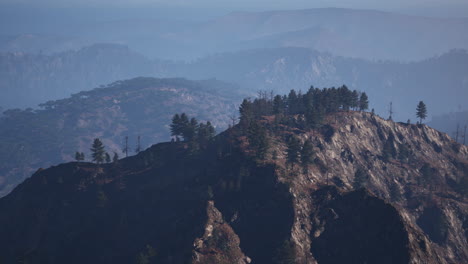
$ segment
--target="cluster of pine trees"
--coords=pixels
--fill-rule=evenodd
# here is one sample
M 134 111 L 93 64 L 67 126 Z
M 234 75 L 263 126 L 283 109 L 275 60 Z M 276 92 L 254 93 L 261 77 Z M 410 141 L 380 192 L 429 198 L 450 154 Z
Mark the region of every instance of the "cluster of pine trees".
M 209 120 L 205 123 L 201 122 L 199 123 L 196 118 L 190 118 L 187 114 L 183 113 L 181 114 L 175 114 L 172 119 L 171 126 L 170 124 L 171 136 L 174 136 L 175 141 L 180 141 L 182 137 L 182 139 L 187 142 L 202 146 L 206 145 L 216 134 L 215 129 Z
M 291 125 L 300 128 L 317 128 L 323 126 L 323 118 L 327 113 L 350 110 L 367 110 L 369 106 L 369 102 L 366 93 L 361 93 L 355 90 L 349 90 L 345 85 L 338 88 L 329 88 L 319 89 L 312 87 L 305 93 L 299 92 L 291 90 L 289 94 L 283 96 L 265 92 L 260 92 L 257 98 L 253 100 L 245 99 L 239 107 L 240 117 L 239 125 L 242 131 L 246 132 L 250 148 L 253 151 L 256 158 L 261 160 L 265 158 L 270 146 L 269 133 L 268 129 L 264 126 L 259 121 L 262 116 L 275 116 L 275 124 Z M 298 138 L 292 137 L 286 140 L 287 144 L 287 161 L 293 168 L 296 163 L 300 163 L 304 170 L 308 171 L 308 166 L 314 162 L 313 143 L 308 139 L 302 144 Z M 272 153 L 273 160 L 278 153 Z
M 314 156 L 313 144 L 311 139 L 307 139 L 302 145 L 299 139 L 293 136 L 288 140 L 287 145 L 287 150 L 286 154 L 287 154 L 286 160 L 293 168 L 295 163 L 300 163 L 305 173 L 307 173 L 310 165 L 314 163 Z
M 98 164 L 114 162 L 117 162 L 119 158 L 118 154 L 115 151 L 112 160 L 108 152 L 105 151 L 105 149 L 104 145 L 100 139 L 99 138 L 95 138 L 92 145 L 90 149 L 91 151 L 92 161 L 97 163 Z M 84 161 L 85 159 L 85 154 L 82 152 L 76 152 L 75 155 L 75 160 L 80 161 Z
M 244 125 L 249 124 L 254 120 L 261 116 L 270 115 L 303 115 L 307 126 L 312 127 L 316 127 L 321 125 L 325 114 L 342 110 L 367 110 L 369 106 L 368 97 L 365 92 L 361 93 L 355 90 L 350 90 L 344 85 L 338 88 L 333 87 L 321 89 L 311 87 L 306 93 L 298 92 L 291 90 L 289 94 L 283 96 L 279 95 L 273 96 L 273 93 L 260 92 L 258 98 L 252 101 L 248 99 L 244 99 L 240 107 L 240 123 Z

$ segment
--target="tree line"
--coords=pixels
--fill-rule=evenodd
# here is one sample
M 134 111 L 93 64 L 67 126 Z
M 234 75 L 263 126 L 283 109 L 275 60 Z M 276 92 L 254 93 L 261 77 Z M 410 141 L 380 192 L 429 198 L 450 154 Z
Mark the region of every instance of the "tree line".
M 248 99 L 244 99 L 239 109 L 240 115 L 240 121 L 241 125 L 247 125 L 261 116 L 272 115 L 282 115 L 286 116 L 297 115 L 304 115 L 306 126 L 313 127 L 321 126 L 325 114 L 342 110 L 359 110 L 363 111 L 368 109 L 369 105 L 368 95 L 364 92 L 361 93 L 356 90 L 350 90 L 344 85 L 335 89 L 336 87 L 320 89 L 312 87 L 305 93 L 298 92 L 291 90 L 288 95 L 273 95 L 272 93 L 260 92 L 258 98 L 253 100 Z
M 194 146 L 205 146 L 215 136 L 216 132 L 214 127 L 209 120 L 205 123 L 201 122 L 199 123 L 197 119 L 193 117 L 191 119 L 187 114 L 184 113 L 180 114 L 175 114 L 172 119 L 170 127 L 171 135 L 173 137 L 173 141 L 177 141 L 177 142 L 182 140 L 190 143 Z
M 114 162 L 114 163 L 118 161 L 119 157 L 117 153 L 115 151 L 111 160 L 111 157 L 109 153 L 105 151 L 105 149 L 104 145 L 100 139 L 99 138 L 95 138 L 92 145 L 90 149 L 91 153 L 92 161 L 98 164 Z M 78 161 L 84 161 L 85 159 L 85 154 L 82 152 L 77 152 L 79 151 L 75 152 L 75 160 Z

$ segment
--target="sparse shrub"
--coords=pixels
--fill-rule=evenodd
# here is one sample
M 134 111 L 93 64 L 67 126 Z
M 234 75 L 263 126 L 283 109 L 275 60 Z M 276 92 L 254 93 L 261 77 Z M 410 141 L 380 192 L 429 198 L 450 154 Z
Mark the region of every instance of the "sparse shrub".
M 398 159 L 402 162 L 408 162 L 411 154 L 411 152 L 407 145 L 408 144 L 402 144 L 399 146 Z
M 441 153 L 442 151 L 442 147 L 437 144 L 438 143 L 432 142 L 432 146 L 435 152 L 436 151 L 437 153 Z
M 331 140 L 335 132 L 335 130 L 332 126 L 327 124 L 322 127 L 321 131 L 323 135 L 325 140 L 327 143 L 331 142 Z
M 353 188 L 355 189 L 359 189 L 364 187 L 368 184 L 367 183 L 369 176 L 365 169 L 359 166 L 355 173 L 353 183 Z

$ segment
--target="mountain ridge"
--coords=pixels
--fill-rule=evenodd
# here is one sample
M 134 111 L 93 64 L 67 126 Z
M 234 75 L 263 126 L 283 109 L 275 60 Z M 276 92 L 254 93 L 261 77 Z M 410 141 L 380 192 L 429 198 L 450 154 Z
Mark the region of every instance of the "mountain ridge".
M 457 182 L 468 178 L 468 147 L 457 144 L 446 135 L 424 125 L 407 125 L 385 120 L 370 113 L 344 111 L 327 115 L 324 129 L 303 129 L 292 126 L 276 126 L 274 118 L 262 117 L 257 121 L 267 131 L 272 144 L 264 160 L 259 160 L 239 124 L 216 137 L 213 144 L 198 154 L 192 153 L 186 142 L 161 143 L 115 164 L 69 163 L 38 172 L 10 194 L 0 200 L 0 207 L 5 213 L 0 216 L 0 227 L 6 235 L 0 238 L 1 249 L 0 256 L 10 256 L 16 247 L 32 252 L 21 257 L 31 261 L 41 259 L 50 261 L 57 249 L 78 263 L 86 257 L 73 252 L 77 239 L 86 239 L 91 230 L 100 230 L 96 243 L 87 245 L 93 256 L 87 255 L 88 261 L 99 260 L 102 264 L 111 261 L 110 252 L 121 252 L 127 240 L 136 243 L 124 253 L 136 256 L 148 244 L 158 252 L 154 260 L 164 263 L 179 263 L 196 260 L 199 252 L 213 252 L 214 258 L 205 263 L 230 263 L 226 257 L 233 253 L 239 261 L 247 261 L 246 257 L 256 263 L 280 263 L 292 255 L 294 263 L 334 263 L 345 260 L 373 262 L 378 254 L 380 263 L 393 263 L 397 259 L 410 263 L 460 263 L 468 258 L 466 228 L 468 209 L 465 196 L 458 192 Z M 286 160 L 287 139 L 294 135 L 301 141 L 312 139 L 316 160 L 305 173 L 299 164 L 288 164 Z M 39 226 L 15 223 L 19 228 L 8 228 L 17 217 L 8 213 L 14 208 L 19 215 L 29 206 L 36 206 L 38 214 L 21 221 L 36 221 L 40 216 Z M 45 243 L 14 246 L 5 242 L 17 232 L 25 232 L 31 236 L 23 241 L 49 241 L 51 248 Z M 62 235 L 36 232 L 57 221 L 65 221 L 58 234 L 69 234 L 67 242 L 61 246 L 57 243 Z M 72 225 L 66 224 L 79 213 L 78 205 L 91 211 L 84 215 L 86 226 L 77 234 Z M 353 187 L 360 167 L 366 168 L 368 177 L 364 186 L 369 194 Z M 208 235 L 216 219 L 206 215 L 207 206 L 214 206 L 222 215 L 212 236 Z M 390 144 L 397 151 L 386 160 L 383 154 Z M 200 237 L 208 248 L 202 250 L 193 245 Z M 105 242 L 111 232 L 115 234 L 111 244 Z M 127 234 L 141 234 L 129 240 L 124 239 Z M 386 241 L 401 241 L 407 242 L 385 245 Z M 410 155 L 401 156 L 405 147 L 410 151 Z M 335 230 L 340 233 L 340 243 L 336 239 Z M 427 162 L 431 176 L 425 174 Z M 126 264 L 129 257 L 118 259 Z M 123 211 L 127 220 L 121 222 Z M 152 232 L 142 231 L 151 226 Z M 102 230 L 101 224 L 108 226 Z

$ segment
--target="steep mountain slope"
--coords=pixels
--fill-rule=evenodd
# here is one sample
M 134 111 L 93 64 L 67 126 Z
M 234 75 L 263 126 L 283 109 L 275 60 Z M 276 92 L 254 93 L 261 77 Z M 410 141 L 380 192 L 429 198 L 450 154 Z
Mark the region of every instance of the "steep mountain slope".
M 151 143 L 165 141 L 170 137 L 168 126 L 173 114 L 178 111 L 184 112 L 201 120 L 211 120 L 218 130 L 228 127 L 229 117 L 237 109 L 234 103 L 244 96 L 237 92 L 237 87 L 217 81 L 190 81 L 183 79 L 169 79 L 138 78 L 111 84 L 109 86 L 75 94 L 69 98 L 56 101 L 50 101 L 42 105 L 42 110 L 6 110 L 0 119 L 0 196 L 4 195 L 25 178 L 38 168 L 65 161 L 72 161 L 75 151 L 85 152 L 87 159 L 92 139 L 98 137 L 102 139 L 111 155 L 116 151 L 121 157 L 125 135 L 129 137 L 129 152 L 132 153 L 136 146 L 136 138 L 141 135 L 141 143 L 144 148 Z
M 0 201 L 0 256 L 3 261 L 22 260 L 31 263 L 128 263 L 142 258 L 157 263 L 458 263 L 468 261 L 468 211 L 466 191 L 468 176 L 468 148 L 455 143 L 448 136 L 426 126 L 394 123 L 368 113 L 344 111 L 328 115 L 322 128 L 312 130 L 283 124 L 273 116 L 261 117 L 254 126 L 265 131 L 270 145 L 263 159 L 258 156 L 247 131 L 252 130 L 243 123 L 218 135 L 213 141 L 194 152 L 186 141 L 158 144 L 137 155 L 112 164 L 68 163 L 37 172 Z M 312 140 L 315 160 L 307 169 L 297 163 L 287 162 L 287 141 L 293 135 L 301 141 Z M 294 120 L 301 116 L 289 116 Z

